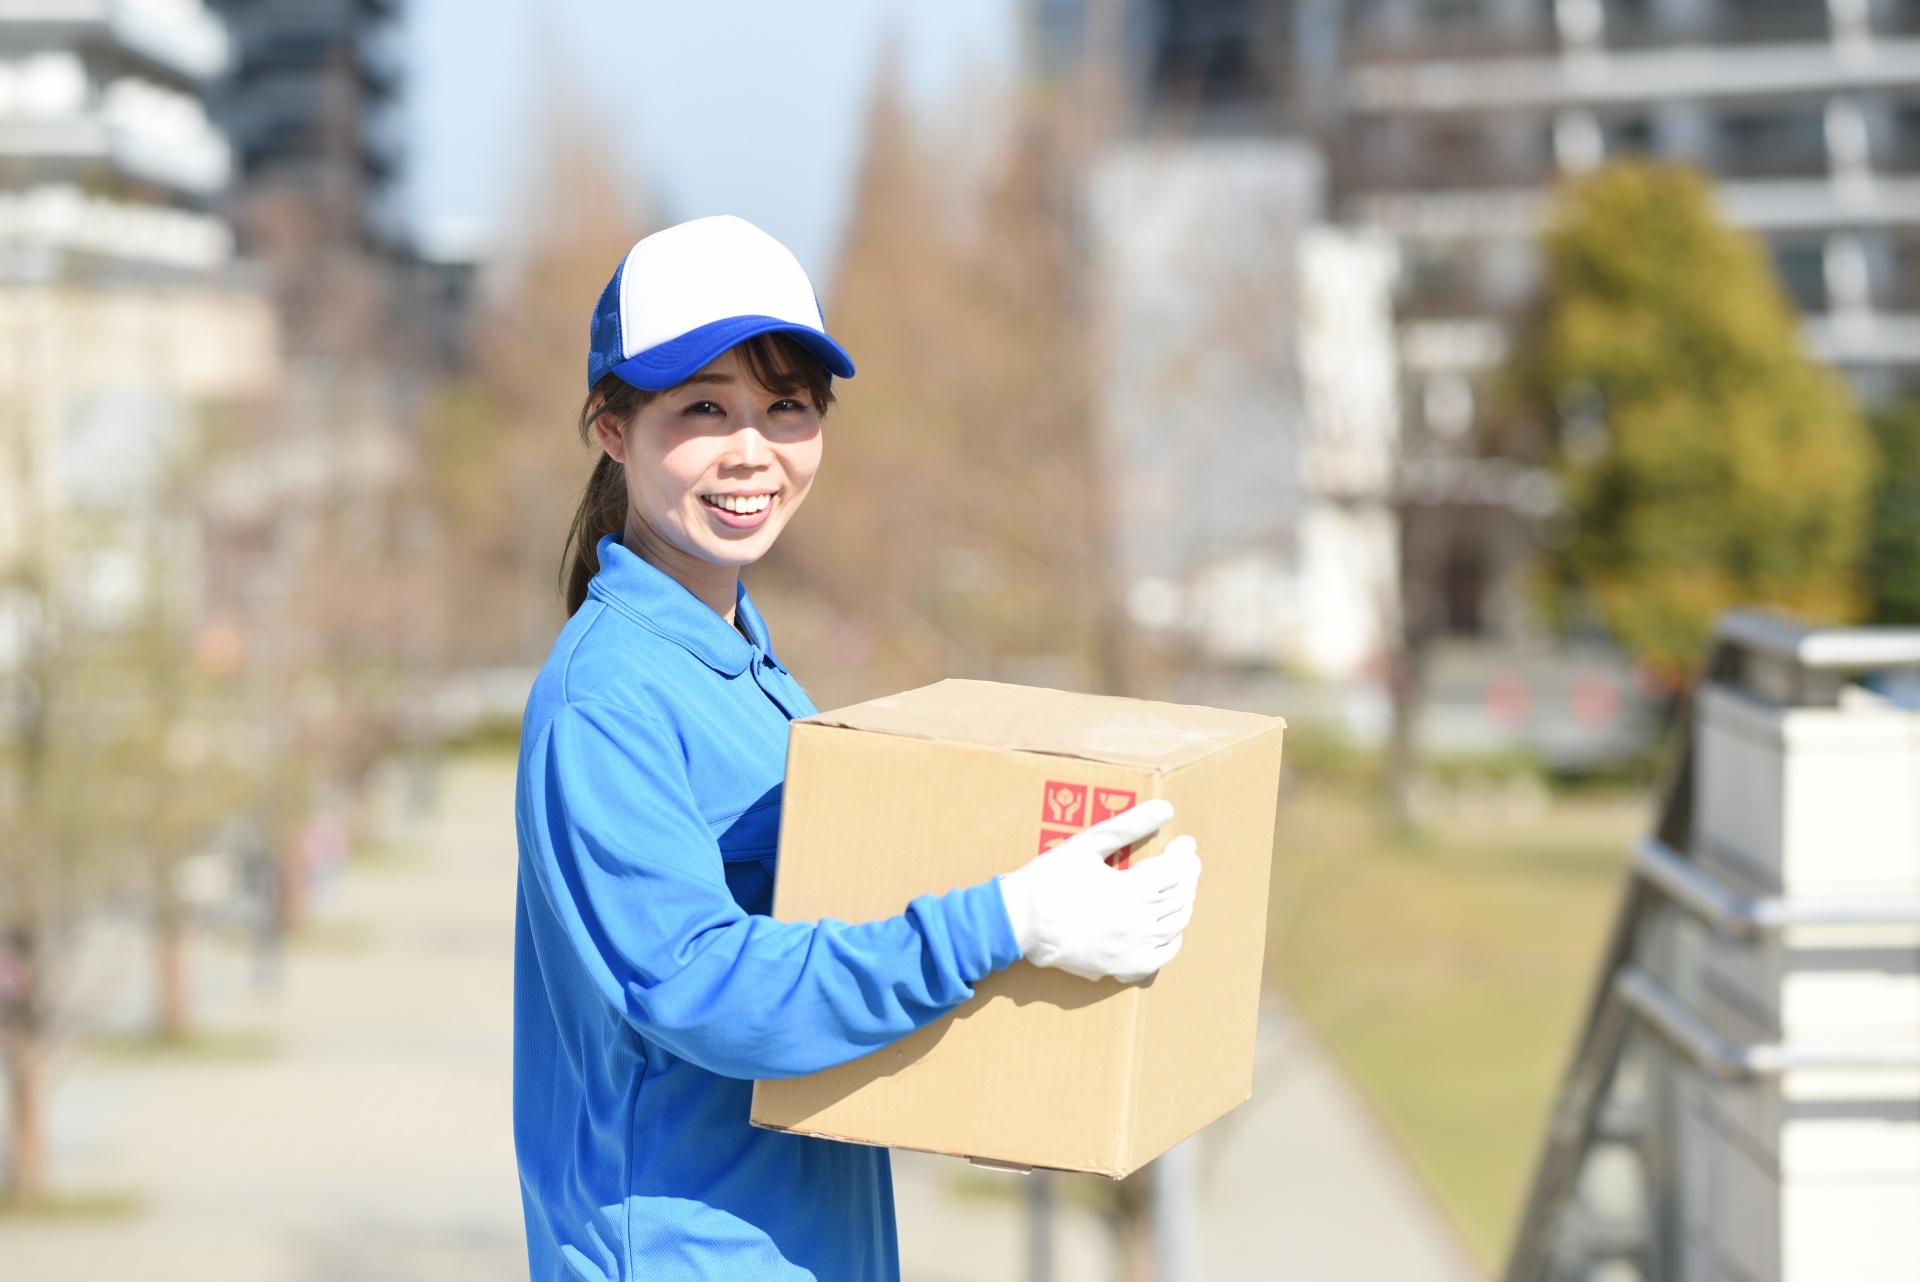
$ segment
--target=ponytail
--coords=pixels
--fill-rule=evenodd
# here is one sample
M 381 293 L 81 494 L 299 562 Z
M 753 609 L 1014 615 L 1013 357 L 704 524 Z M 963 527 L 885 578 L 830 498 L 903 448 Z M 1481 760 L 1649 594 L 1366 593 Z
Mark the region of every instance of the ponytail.
M 577 612 L 586 599 L 588 585 L 599 569 L 598 544 L 604 536 L 625 531 L 628 503 L 624 467 L 612 457 L 601 451 L 572 520 L 563 553 L 562 583 L 568 617 Z M 611 414 L 625 424 L 658 393 L 637 389 L 610 372 L 595 384 L 581 410 L 578 427 L 583 442 L 594 446 L 593 425 L 603 414 Z
M 624 467 L 603 452 L 594 468 L 579 506 L 573 518 L 568 537 L 564 588 L 568 615 L 575 613 L 585 601 L 589 583 L 599 569 L 598 544 L 605 535 L 623 531 L 626 523 L 627 497 Z
M 624 467 L 602 451 L 571 523 L 563 555 L 562 585 L 570 618 L 586 600 L 588 585 L 599 570 L 598 544 L 606 535 L 624 532 L 629 511 Z M 823 416 L 835 399 L 829 372 L 811 351 L 784 333 L 758 335 L 736 346 L 750 376 L 763 387 L 784 396 L 805 393 Z M 578 427 L 583 442 L 594 447 L 593 425 L 604 415 L 611 415 L 626 425 L 644 406 L 662 393 L 638 389 L 611 372 L 594 384 L 580 413 Z

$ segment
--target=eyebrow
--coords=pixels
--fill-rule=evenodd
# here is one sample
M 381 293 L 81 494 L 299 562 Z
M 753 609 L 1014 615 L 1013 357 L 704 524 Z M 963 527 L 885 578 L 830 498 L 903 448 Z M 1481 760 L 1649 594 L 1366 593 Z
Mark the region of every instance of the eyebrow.
M 715 384 L 723 385 L 735 382 L 735 376 L 730 373 L 699 373 L 685 380 L 679 387 Z

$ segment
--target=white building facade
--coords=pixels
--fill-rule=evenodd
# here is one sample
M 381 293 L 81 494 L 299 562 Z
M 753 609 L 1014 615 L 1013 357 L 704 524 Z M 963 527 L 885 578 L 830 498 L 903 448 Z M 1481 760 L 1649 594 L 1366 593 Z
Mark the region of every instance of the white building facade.
M 279 373 L 271 307 L 234 261 L 234 233 L 211 206 L 232 175 L 231 149 L 205 112 L 202 94 L 228 63 L 226 31 L 199 0 L 20 0 L 0 5 L 0 442 L 0 557 L 12 583 L 57 584 L 31 601 L 13 587 L 0 607 L 0 670 L 17 667 L 64 628 L 119 627 L 163 584 L 191 592 L 196 553 L 191 533 L 165 523 L 159 509 L 194 444 L 205 406 L 263 396 Z
M 1322 225 L 1325 170 L 1315 149 L 1287 141 L 1249 139 L 1122 146 L 1105 155 L 1095 173 L 1090 200 L 1103 358 L 1096 371 L 1101 432 L 1114 489 L 1116 558 L 1134 625 L 1186 645 L 1214 664 L 1288 669 L 1316 677 L 1350 681 L 1374 669 L 1397 626 L 1397 535 L 1388 502 L 1399 433 L 1389 292 L 1396 267 L 1390 243 Z

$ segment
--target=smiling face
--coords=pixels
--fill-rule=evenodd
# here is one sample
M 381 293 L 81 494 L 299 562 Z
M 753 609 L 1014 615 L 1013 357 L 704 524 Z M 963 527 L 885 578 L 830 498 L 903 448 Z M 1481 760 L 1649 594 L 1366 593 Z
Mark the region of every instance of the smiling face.
M 732 613 L 732 584 L 739 568 L 764 557 L 808 493 L 822 457 L 821 413 L 804 385 L 782 393 L 762 385 L 737 349 L 728 351 L 682 385 L 651 398 L 626 423 L 604 413 L 593 424 L 600 445 L 624 468 L 629 508 L 625 542 L 628 548 L 673 576 L 726 616 Z

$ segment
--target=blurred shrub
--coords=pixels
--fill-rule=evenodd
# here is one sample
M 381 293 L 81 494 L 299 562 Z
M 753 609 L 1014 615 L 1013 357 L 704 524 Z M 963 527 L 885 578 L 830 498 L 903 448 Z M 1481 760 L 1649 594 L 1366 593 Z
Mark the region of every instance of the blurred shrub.
M 1356 744 L 1349 736 L 1328 726 L 1303 719 L 1298 725 L 1290 723 L 1286 731 L 1284 769 L 1289 780 L 1309 779 L 1317 781 L 1350 780 L 1377 783 L 1382 773 L 1383 758 L 1377 749 Z
M 1696 661 L 1721 610 L 1745 604 L 1772 604 L 1814 619 L 1837 620 L 1860 614 L 1865 601 L 1858 574 L 1869 508 L 1871 441 L 1843 383 L 1803 353 L 1796 317 L 1759 242 L 1721 222 L 1705 179 L 1686 168 L 1622 161 L 1568 186 L 1545 244 L 1547 277 L 1539 323 L 1520 359 L 1519 379 L 1540 420 L 1556 424 L 1554 453 L 1575 527 L 1572 539 L 1552 556 L 1549 601 L 1563 619 L 1590 608 L 1643 663 L 1675 679 Z

